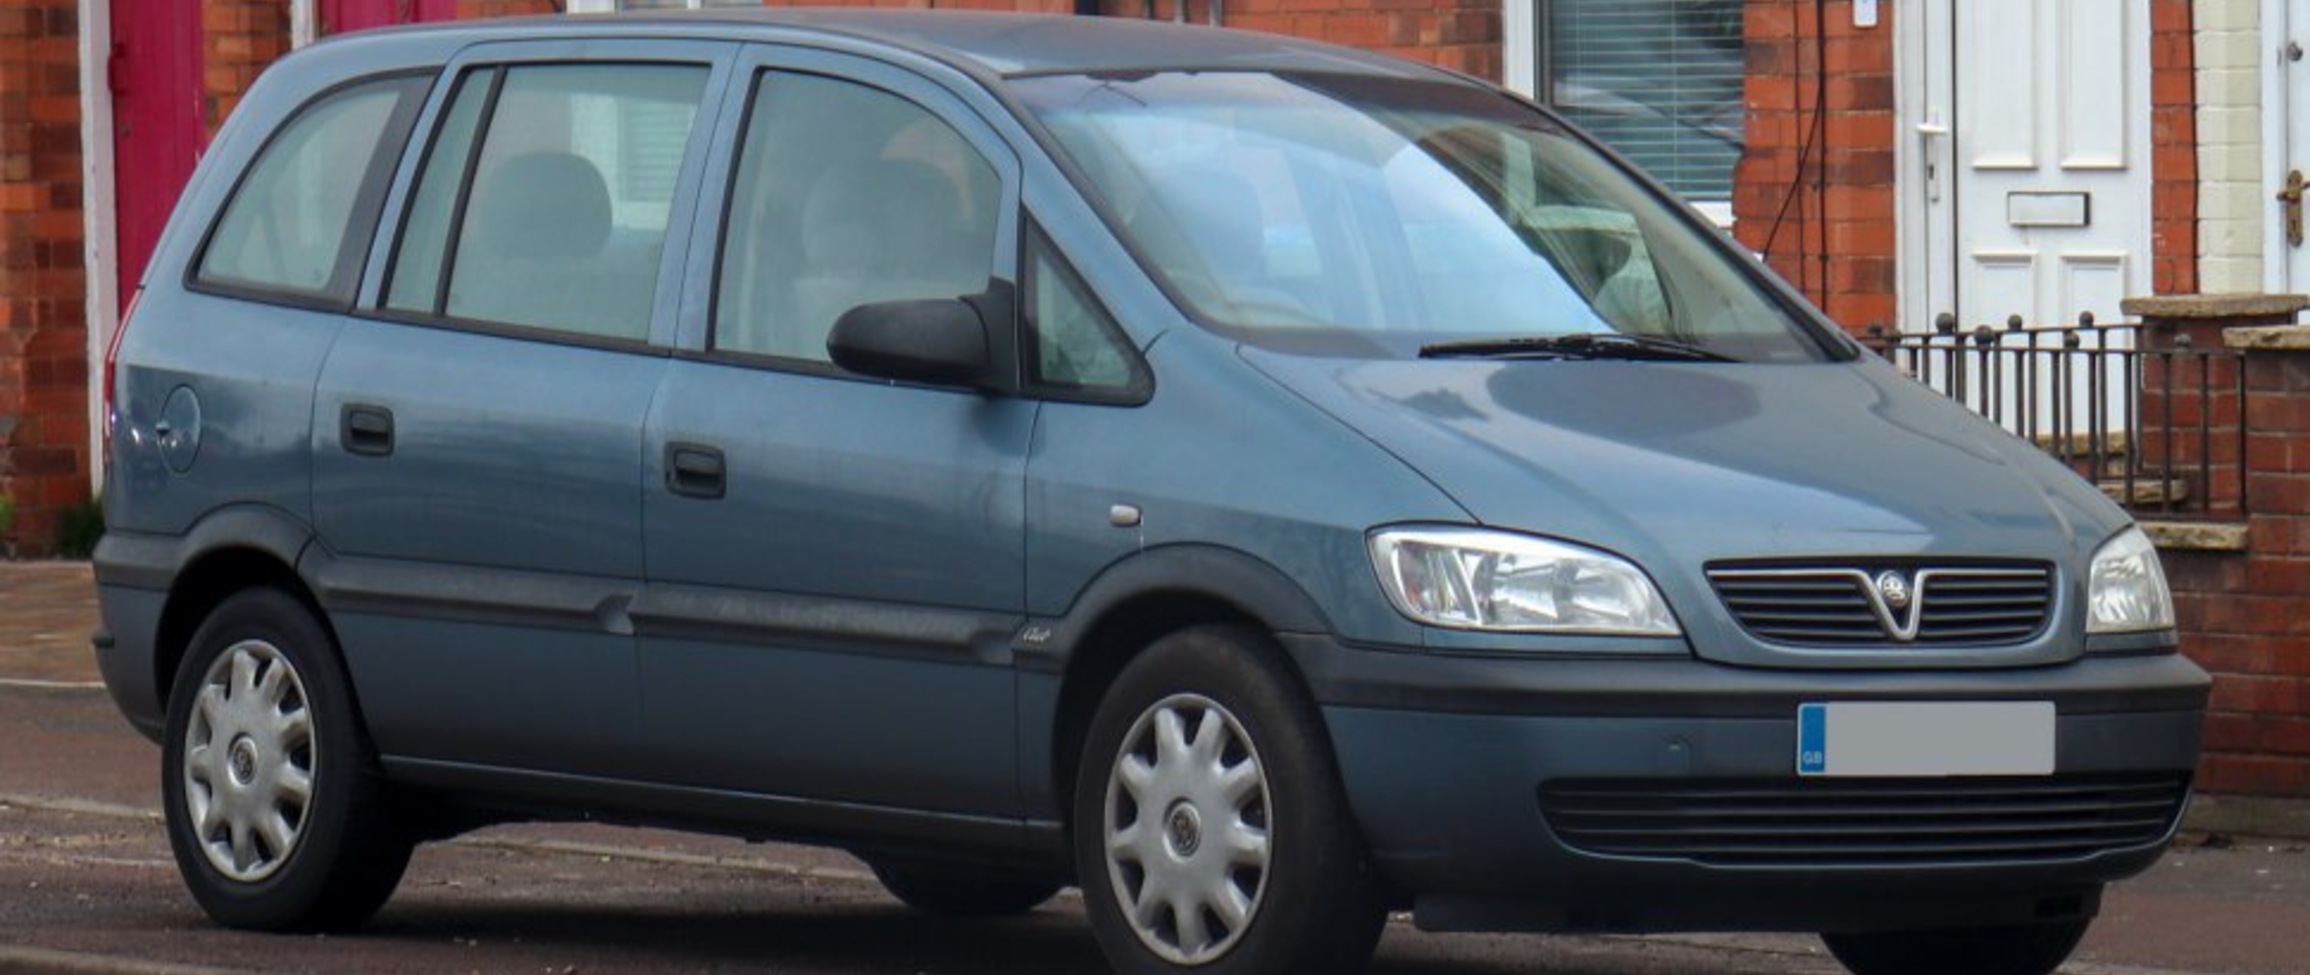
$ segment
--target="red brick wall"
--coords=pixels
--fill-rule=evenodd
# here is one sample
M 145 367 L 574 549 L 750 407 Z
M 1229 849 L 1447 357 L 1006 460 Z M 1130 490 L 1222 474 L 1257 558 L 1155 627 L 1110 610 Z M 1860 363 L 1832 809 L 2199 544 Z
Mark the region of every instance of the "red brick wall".
M 462 19 L 550 14 L 562 12 L 566 4 L 560 0 L 457 0 L 457 16 Z
M 16 505 L 12 541 L 18 554 L 45 553 L 56 537 L 58 514 L 89 499 L 84 249 L 77 9 L 74 0 L 14 0 L 0 11 L 0 494 Z
M 281 0 L 202 0 L 204 116 L 211 138 L 261 72 L 290 49 L 288 6 Z
M 2162 557 L 2175 592 L 2177 616 L 2186 652 L 2216 677 L 2204 731 L 2206 754 L 2200 766 L 2200 787 L 2211 792 L 2310 798 L 2310 613 L 2302 612 L 2303 594 L 2310 591 L 2310 353 L 2254 353 L 2247 362 L 2249 443 L 2247 489 L 2253 512 L 2248 521 L 2248 547 L 2244 553 L 2168 551 Z
M 1873 324 L 1895 325 L 1896 265 L 1893 33 L 1889 16 L 1874 28 L 1855 28 L 1851 0 L 1832 0 L 1826 5 L 1825 34 L 1814 4 L 1779 0 L 1749 0 L 1743 15 L 1747 40 L 1746 149 L 1735 171 L 1734 207 L 1736 236 L 1849 331 L 1861 332 Z
M 1498 83 L 1503 79 L 1501 3 L 1497 0 L 1224 0 L 1224 26 L 1288 35 L 1352 46 L 1460 71 Z M 1139 3 L 1104 0 L 1101 7 L 1106 13 L 1136 16 L 1142 9 Z M 1202 23 L 1205 5 L 1189 1 L 1190 16 Z M 1173 5 L 1161 1 L 1157 6 L 1158 16 L 1167 16 Z
M 1496 82 L 1503 76 L 1500 0 L 1221 0 L 1222 22 L 1227 27 L 1295 36 L 1360 47 L 1469 73 Z M 819 5 L 1001 10 L 1067 14 L 1074 9 L 1073 0 L 765 0 L 767 5 Z M 1171 20 L 1185 2 L 1187 19 L 1199 24 L 1209 23 L 1209 0 L 1155 0 L 1154 16 Z M 1103 15 L 1140 18 L 1147 9 L 1142 0 L 1100 0 Z
M 2244 551 L 2203 551 L 2169 548 L 2160 553 L 2173 589 L 2184 652 L 2214 675 L 2198 785 L 2208 792 L 2310 798 L 2310 614 L 2302 611 L 2303 594 L 2310 591 L 2310 350 L 2256 349 L 2214 368 L 2211 383 L 2216 390 L 2236 389 L 2237 368 L 2244 371 L 2244 487 L 2247 513 L 2241 513 L 2219 473 L 2214 487 L 2191 483 L 2192 511 L 2247 529 Z M 2135 307 L 2153 327 L 2143 338 L 2152 349 L 2172 349 L 2183 336 L 2196 348 L 2220 348 L 2226 327 L 2290 325 L 2298 315 L 2275 307 L 2243 308 L 2235 300 L 2182 300 L 2202 307 L 2185 312 Z M 2234 471 L 2241 418 L 2237 406 L 2218 398 L 2202 419 L 2190 397 L 2177 397 L 2173 421 L 2184 473 L 2196 458 L 2188 445 L 2201 421 L 2209 428 L 2216 467 Z M 2144 391 L 2143 442 L 2156 450 L 2165 420 L 2157 390 L 2162 370 L 2153 367 Z M 2186 389 L 2198 381 L 2195 367 L 2175 366 L 2176 380 Z
M 2153 290 L 2161 295 L 2197 292 L 2197 141 L 2195 128 L 2193 19 L 2191 0 L 2152 0 L 2152 28 L 2151 51 L 2153 204 L 2152 225 Z

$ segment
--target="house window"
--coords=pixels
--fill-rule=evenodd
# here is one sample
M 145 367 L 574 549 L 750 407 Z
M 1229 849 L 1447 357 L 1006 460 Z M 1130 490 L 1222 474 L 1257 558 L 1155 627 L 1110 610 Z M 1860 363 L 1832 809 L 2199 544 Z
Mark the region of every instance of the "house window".
M 1733 171 L 1743 147 L 1743 0 L 1540 0 L 1539 91 L 1543 100 L 1703 209 L 1730 201 Z

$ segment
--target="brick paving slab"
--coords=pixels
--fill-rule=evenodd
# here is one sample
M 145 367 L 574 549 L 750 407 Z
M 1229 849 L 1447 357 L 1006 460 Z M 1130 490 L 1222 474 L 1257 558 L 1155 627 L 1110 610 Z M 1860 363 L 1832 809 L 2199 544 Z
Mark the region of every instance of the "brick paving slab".
M 99 680 L 88 638 L 98 624 L 91 567 L 85 562 L 0 562 L 0 679 L 82 682 Z

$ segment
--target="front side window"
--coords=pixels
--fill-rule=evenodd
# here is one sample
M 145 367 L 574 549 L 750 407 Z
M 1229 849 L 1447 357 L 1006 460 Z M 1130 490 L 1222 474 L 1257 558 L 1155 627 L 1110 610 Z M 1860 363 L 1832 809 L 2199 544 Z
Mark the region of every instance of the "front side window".
M 1618 333 L 1697 347 L 1714 357 L 1805 362 L 1844 354 L 1825 331 L 1776 299 L 1722 242 L 1548 117 L 1491 91 L 1468 85 L 1359 76 L 1249 72 L 1174 72 L 1034 77 L 1011 83 L 1081 169 L 1117 229 L 1195 319 L 1245 337 L 1338 354 L 1404 354 L 1451 343 Z
M 388 308 L 440 318 L 541 328 L 598 338 L 643 342 L 648 335 L 671 204 L 709 69 L 688 64 L 521 65 L 470 73 L 461 82 L 418 183 L 385 301 Z
M 950 126 L 918 105 L 880 89 L 820 76 L 770 72 L 759 81 L 739 160 L 721 261 L 715 317 L 714 349 L 826 363 L 828 333 L 839 315 L 864 303 L 958 297 L 985 291 L 993 269 L 1002 190 L 996 169 Z
M 364 251 L 376 224 L 383 180 L 401 149 L 428 78 L 406 77 L 363 83 L 337 92 L 300 111 L 262 151 L 221 215 L 198 265 L 195 279 L 203 284 L 310 299 L 345 299 L 351 295 L 359 269 L 358 253 Z

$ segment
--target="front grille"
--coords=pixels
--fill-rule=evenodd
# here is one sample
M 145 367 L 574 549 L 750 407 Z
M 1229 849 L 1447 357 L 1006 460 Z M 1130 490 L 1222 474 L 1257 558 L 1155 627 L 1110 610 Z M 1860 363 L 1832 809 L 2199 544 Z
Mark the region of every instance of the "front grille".
M 2050 619 L 2054 596 L 2053 572 L 2045 566 L 1945 566 L 1895 567 L 1857 566 L 1767 566 L 1711 568 L 1707 575 L 1727 607 L 1748 633 L 1770 642 L 1801 646 L 1878 646 L 1900 644 L 1996 646 L 2024 642 L 2042 633 Z M 1889 572 L 1908 593 L 1906 604 L 1897 605 L 1879 590 L 1879 580 Z
M 1794 866 L 2018 862 L 2066 859 L 2157 842 L 2167 835 L 2183 808 L 2189 785 L 2186 774 L 2113 776 L 2060 776 L 2037 779 L 1968 778 L 1859 780 L 1567 780 L 1543 786 L 1540 804 L 1549 825 L 1568 846 L 1588 853 L 1686 860 L 1715 865 Z

